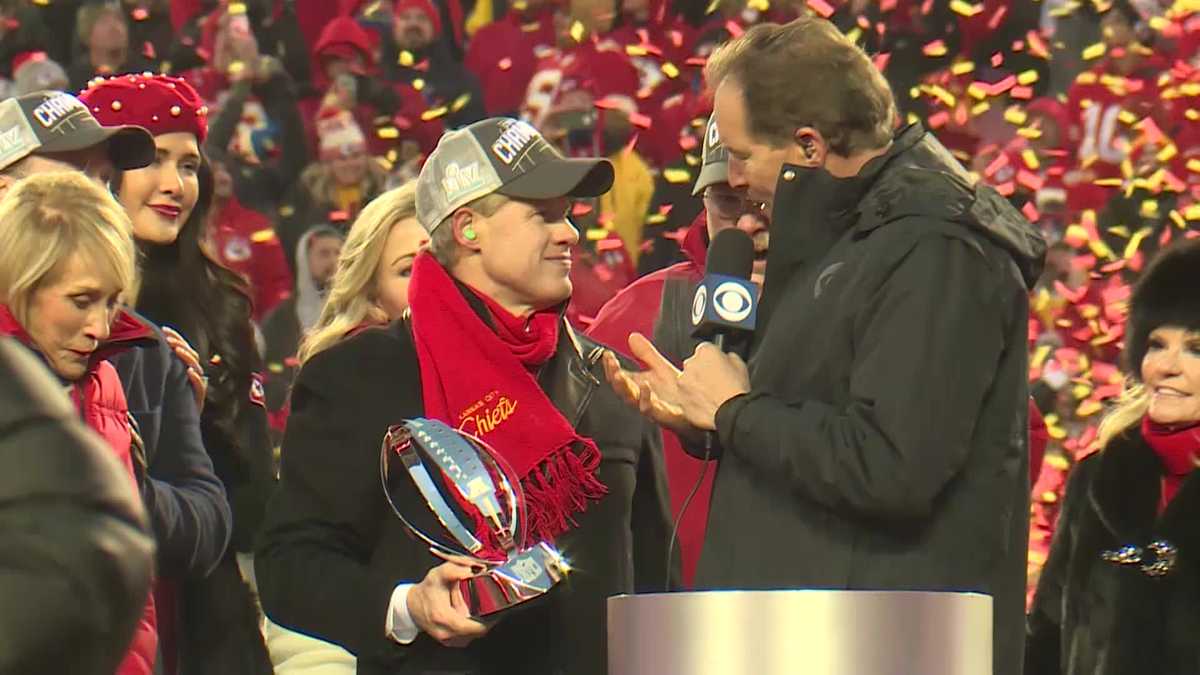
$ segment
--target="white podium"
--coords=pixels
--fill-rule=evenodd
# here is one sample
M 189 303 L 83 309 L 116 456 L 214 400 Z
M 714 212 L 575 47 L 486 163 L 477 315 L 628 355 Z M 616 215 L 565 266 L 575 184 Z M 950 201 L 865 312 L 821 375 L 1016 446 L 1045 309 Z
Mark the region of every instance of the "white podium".
M 790 590 L 782 591 L 723 591 L 616 596 L 608 600 L 608 675 L 992 675 L 992 597 L 983 594 L 964 593 Z

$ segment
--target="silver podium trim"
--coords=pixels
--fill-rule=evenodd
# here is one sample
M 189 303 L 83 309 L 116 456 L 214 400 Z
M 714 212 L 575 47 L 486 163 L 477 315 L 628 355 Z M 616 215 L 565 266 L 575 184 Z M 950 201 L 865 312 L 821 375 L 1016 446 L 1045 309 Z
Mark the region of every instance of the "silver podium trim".
M 616 596 L 608 599 L 608 674 L 617 675 L 992 675 L 992 597 L 983 594 L 963 593 L 789 590 L 781 591 L 720 591 Z

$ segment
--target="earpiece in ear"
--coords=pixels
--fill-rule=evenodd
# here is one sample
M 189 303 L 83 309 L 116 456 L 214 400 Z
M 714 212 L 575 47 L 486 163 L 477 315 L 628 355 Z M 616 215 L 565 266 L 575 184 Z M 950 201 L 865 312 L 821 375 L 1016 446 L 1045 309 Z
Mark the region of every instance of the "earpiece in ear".
M 463 236 L 469 241 L 475 241 L 477 238 L 477 234 L 472 227 L 468 226 L 463 228 Z

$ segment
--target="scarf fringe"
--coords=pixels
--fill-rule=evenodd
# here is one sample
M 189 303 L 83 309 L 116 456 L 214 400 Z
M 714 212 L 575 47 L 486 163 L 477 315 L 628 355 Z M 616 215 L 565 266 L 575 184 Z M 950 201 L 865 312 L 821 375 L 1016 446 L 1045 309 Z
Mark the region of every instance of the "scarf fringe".
M 553 454 L 521 481 L 521 488 L 524 494 L 526 526 L 525 544 L 529 545 L 544 541 L 552 542 L 559 535 L 577 526 L 574 516 L 587 510 L 590 501 L 599 501 L 609 490 L 595 475 L 602 457 L 595 444 L 585 438 L 579 445 L 579 453 L 574 452 L 570 446 L 565 446 Z M 502 561 L 506 558 L 496 537 L 477 509 L 467 509 L 472 517 L 476 537 L 485 545 L 475 556 L 487 560 Z

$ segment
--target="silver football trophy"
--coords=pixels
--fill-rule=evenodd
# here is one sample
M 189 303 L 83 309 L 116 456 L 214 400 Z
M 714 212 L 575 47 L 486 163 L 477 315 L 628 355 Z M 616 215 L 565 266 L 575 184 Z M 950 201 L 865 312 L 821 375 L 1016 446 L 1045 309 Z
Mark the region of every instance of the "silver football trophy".
M 441 553 L 465 557 L 485 567 L 483 574 L 460 582 L 462 594 L 473 617 L 485 617 L 544 595 L 570 571 L 569 565 L 551 543 L 527 541 L 525 502 L 518 477 L 494 449 L 476 437 L 461 432 L 438 420 L 415 418 L 389 428 L 382 445 L 381 474 L 385 494 L 393 510 L 411 534 Z M 486 547 L 476 535 L 471 514 L 462 513 L 467 508 L 474 508 L 507 557 L 502 562 L 477 556 Z

